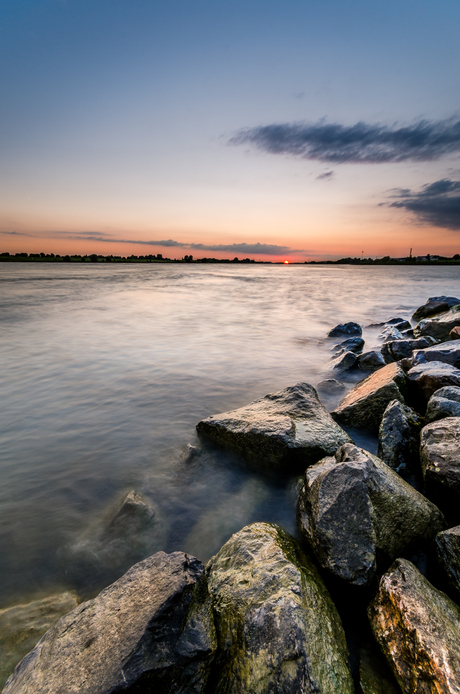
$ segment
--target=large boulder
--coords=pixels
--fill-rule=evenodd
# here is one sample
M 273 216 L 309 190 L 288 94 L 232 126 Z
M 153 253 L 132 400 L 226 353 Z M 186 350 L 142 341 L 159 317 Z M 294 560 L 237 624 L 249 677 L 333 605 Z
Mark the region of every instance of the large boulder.
M 435 391 L 429 400 L 426 409 L 425 418 L 429 423 L 446 417 L 460 417 L 460 387 L 456 386 L 446 386 Z
M 457 603 L 460 596 L 460 526 L 455 526 L 439 533 L 435 539 L 436 552 L 438 560 L 444 571 L 452 588 L 453 588 L 457 597 Z
M 460 299 L 453 297 L 442 296 L 429 298 L 425 304 L 417 309 L 413 314 L 412 319 L 417 322 L 423 319 L 446 311 L 451 307 L 460 304 Z
M 267 395 L 246 406 L 239 409 L 210 417 L 199 422 L 197 426 L 198 434 L 209 438 L 220 445 L 235 451 L 253 465 L 264 470 L 299 471 L 327 455 L 334 453 L 340 445 L 352 439 L 336 424 L 319 400 L 315 389 L 307 383 L 298 383 L 279 392 Z
M 347 425 L 359 428 L 368 428 L 376 432 L 379 428 L 382 416 L 389 402 L 395 399 L 404 402 L 404 395 L 406 380 L 404 372 L 396 362 L 383 367 L 359 383 L 347 393 L 333 413 L 334 418 Z
M 450 331 L 455 327 L 460 325 L 460 305 L 456 305 L 446 311 L 432 318 L 427 318 L 421 321 L 417 325 L 414 329 L 414 333 L 416 337 L 428 335 L 440 340 L 448 340 Z
M 454 496 L 460 501 L 460 417 L 448 417 L 428 424 L 421 431 L 421 461 L 427 492 L 432 492 L 438 495 L 444 494 L 450 497 Z
M 435 343 L 434 339 L 429 337 L 423 337 L 416 339 L 405 339 L 388 341 L 382 346 L 381 351 L 387 362 L 398 361 L 402 359 L 411 357 L 413 350 L 421 350 L 429 347 Z
M 409 369 L 407 376 L 409 388 L 413 398 L 420 408 L 427 402 L 434 392 L 443 387 L 448 386 L 460 386 L 460 369 L 448 364 L 438 361 L 432 361 L 425 363 L 416 365 Z
M 452 365 L 456 367 L 460 367 L 460 342 L 456 340 L 450 340 L 450 341 L 430 346 L 422 349 L 414 348 L 412 362 L 414 366 L 420 364 L 435 361 L 441 362 Z M 420 338 L 422 341 L 424 338 Z
M 440 510 L 421 495 L 378 458 L 350 443 L 339 448 L 334 458 L 328 457 L 305 471 L 304 482 L 299 495 L 297 511 L 297 521 L 299 528 L 311 546 L 321 566 L 334 575 L 353 585 L 369 585 L 374 581 L 378 570 L 387 565 L 407 549 L 432 538 L 446 526 Z
M 4 685 L 7 679 L 12 673 L 18 662 L 36 645 L 39 640 L 56 621 L 76 607 L 78 603 L 78 596 L 72 591 L 66 591 L 35 600 L 25 604 L 16 605 L 0 610 L 0 689 Z
M 404 477 L 420 470 L 420 432 L 423 425 L 423 421 L 414 410 L 397 400 L 393 400 L 388 405 L 383 415 L 379 430 L 378 456 L 396 472 Z
M 368 611 L 372 630 L 404 694 L 425 693 L 439 694 L 460 693 L 460 651 L 458 647 L 460 640 L 460 608 L 442 592 L 433 587 L 411 562 L 404 559 L 398 559 L 380 581 L 379 590 Z
M 121 578 L 104 590 L 94 599 L 81 604 L 54 625 L 17 667 L 5 687 L 4 694 L 104 694 L 127 689 L 133 685 L 171 694 L 203 692 L 207 681 L 209 662 L 215 650 L 215 634 L 211 615 L 202 609 L 188 617 L 195 584 L 205 569 L 198 560 L 179 551 L 169 555 L 160 552 L 134 566 Z
M 354 322 L 349 322 L 344 324 L 340 324 L 331 329 L 327 335 L 327 337 L 357 336 L 361 336 L 362 332 L 362 329 L 360 325 Z
M 209 594 L 213 605 L 219 650 L 215 660 L 212 691 L 216 694 L 282 694 L 286 692 L 329 694 L 352 694 L 354 690 L 347 657 L 347 647 L 340 619 L 327 590 L 313 565 L 296 543 L 280 526 L 264 523 L 255 523 L 236 533 L 206 565 L 206 574 Z

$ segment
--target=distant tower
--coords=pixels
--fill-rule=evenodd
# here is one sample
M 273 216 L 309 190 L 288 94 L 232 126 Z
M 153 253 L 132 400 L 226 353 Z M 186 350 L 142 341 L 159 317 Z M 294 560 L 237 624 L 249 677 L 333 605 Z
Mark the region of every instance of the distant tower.
M 411 259 L 412 257 L 412 249 L 411 247 L 410 252 L 409 258 Z

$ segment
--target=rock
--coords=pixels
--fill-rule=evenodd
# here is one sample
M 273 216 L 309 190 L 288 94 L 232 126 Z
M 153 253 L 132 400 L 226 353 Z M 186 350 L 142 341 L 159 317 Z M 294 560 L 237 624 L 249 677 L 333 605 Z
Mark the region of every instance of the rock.
M 449 336 L 452 340 L 456 340 L 460 339 L 460 326 L 457 326 L 450 331 Z
M 188 444 L 187 446 L 181 454 L 178 460 L 179 464 L 187 465 L 193 463 L 196 459 L 202 455 L 202 451 L 198 447 Z
M 347 393 L 332 414 L 338 421 L 350 426 L 361 428 L 367 428 L 377 432 L 379 428 L 383 413 L 389 402 L 396 399 L 404 403 L 403 393 L 405 390 L 406 376 L 398 364 L 393 363 L 385 366 L 359 383 Z
M 456 499 L 460 499 L 460 417 L 448 417 L 441 420 L 430 423 L 423 428 L 421 434 L 421 463 L 427 491 L 439 492 L 443 494 L 455 495 Z
M 392 561 L 404 551 L 432 538 L 446 525 L 440 510 L 411 487 L 382 461 L 369 453 L 351 444 L 344 444 L 333 457 L 328 457 L 305 471 L 304 482 L 299 495 L 297 510 L 297 522 L 300 530 L 310 544 L 321 567 L 350 584 L 360 586 L 372 584 L 382 566 Z
M 460 525 L 441 532 L 435 537 L 435 542 L 437 558 L 445 573 L 451 586 L 455 592 L 458 599 L 460 596 Z
M 420 470 L 420 432 L 423 425 L 422 419 L 409 407 L 394 399 L 388 405 L 383 415 L 379 430 L 378 456 L 396 472 L 404 477 L 409 474 Z
M 362 329 L 360 325 L 353 322 L 349 322 L 344 324 L 340 324 L 334 327 L 327 335 L 327 337 L 353 336 L 358 335 L 359 337 L 362 333 Z
M 416 337 L 429 335 L 442 341 L 448 339 L 450 331 L 454 328 L 460 325 L 460 305 L 454 306 L 447 311 L 440 314 L 432 318 L 427 318 L 418 323 L 413 330 Z
M 397 340 L 402 340 L 403 336 L 401 332 L 394 326 L 388 326 L 379 334 L 379 338 L 386 342 Z
M 359 648 L 359 692 L 362 694 L 400 694 L 400 690 L 394 679 L 392 674 L 375 645 L 366 644 Z
M 335 357 L 347 352 L 361 353 L 364 345 L 364 340 L 360 337 L 352 337 L 347 339 L 336 345 L 333 349 L 335 353 Z
M 435 391 L 428 401 L 425 417 L 428 423 L 447 417 L 460 417 L 460 387 L 450 386 L 446 386 Z
M 460 608 L 442 592 L 433 587 L 411 562 L 399 558 L 381 579 L 377 595 L 369 607 L 368 614 L 373 632 L 401 688 L 404 693 L 460 693 L 460 652 L 458 646 L 460 639 Z
M 374 371 L 379 369 L 386 365 L 385 360 L 382 355 L 380 351 L 369 351 L 358 356 L 357 364 L 358 368 L 364 371 Z
M 61 617 L 76 607 L 78 603 L 78 596 L 72 591 L 52 595 L 24 604 L 14 606 L 0 610 L 0 689 L 1 689 L 19 661 L 31 650 L 50 627 Z
M 358 357 L 354 352 L 348 351 L 342 354 L 331 361 L 330 368 L 334 371 L 338 373 L 345 371 L 347 371 L 355 366 Z
M 203 572 L 203 567 L 197 559 L 179 552 L 168 555 L 160 552 L 134 566 L 121 578 L 104 590 L 94 599 L 83 603 L 56 623 L 17 667 L 5 687 L 3 694 L 103 694 L 128 689 L 135 684 L 143 691 L 141 687 L 170 694 L 203 692 L 207 679 L 210 659 L 215 649 L 215 634 L 211 616 L 203 609 L 187 620 L 195 583 Z
M 401 335 L 402 333 L 404 339 L 410 339 L 414 338 L 414 332 L 412 328 L 411 329 L 403 330 L 401 331 Z
M 318 383 L 316 387 L 318 392 L 329 394 L 334 394 L 339 393 L 345 390 L 345 385 L 341 382 L 335 379 L 325 379 Z
M 413 350 L 422 350 L 434 344 L 434 338 L 426 337 L 415 339 L 405 339 L 390 341 L 383 344 L 381 350 L 382 354 L 388 362 L 394 361 L 398 361 L 402 359 L 411 357 Z
M 348 662 L 346 642 L 339 616 L 325 587 L 315 568 L 296 543 L 280 526 L 264 523 L 255 523 L 236 533 L 206 565 L 206 574 L 209 593 L 213 604 L 219 651 L 216 658 L 213 693 L 218 694 L 281 693 L 286 692 L 333 694 L 352 694 L 354 690 Z
M 405 319 L 400 317 L 396 317 L 386 321 L 384 325 L 389 326 L 394 326 L 400 331 L 411 329 L 411 324 Z
M 436 314 L 447 311 L 451 307 L 460 304 L 460 299 L 453 297 L 440 296 L 442 297 L 432 297 L 427 300 L 426 304 L 418 308 L 414 313 L 412 317 L 413 321 L 418 321 Z
M 233 450 L 243 457 L 251 464 L 261 469 L 287 471 L 303 470 L 306 466 L 333 452 L 341 445 L 351 439 L 334 421 L 320 402 L 314 388 L 306 383 L 300 383 L 264 397 L 246 406 L 230 412 L 212 416 L 198 423 L 197 428 L 199 435 L 208 437 L 220 445 Z
M 460 386 L 460 370 L 453 366 L 439 361 L 433 361 L 422 364 L 411 367 L 407 373 L 408 384 L 413 397 L 418 403 L 426 403 L 435 391 L 445 386 Z
M 460 343 L 456 340 L 453 340 L 435 345 L 420 349 L 414 349 L 412 364 L 416 365 L 433 361 L 437 361 L 450 364 L 456 367 L 460 367 Z

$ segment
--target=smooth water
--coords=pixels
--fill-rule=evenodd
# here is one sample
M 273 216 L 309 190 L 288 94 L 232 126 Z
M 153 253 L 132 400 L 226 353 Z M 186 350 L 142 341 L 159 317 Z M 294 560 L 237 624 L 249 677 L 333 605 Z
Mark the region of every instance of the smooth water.
M 248 471 L 229 455 L 210 450 L 188 463 L 179 459 L 187 444 L 199 445 L 194 426 L 203 417 L 247 404 L 251 400 L 301 380 L 315 384 L 325 377 L 331 344 L 324 336 L 336 323 L 353 320 L 365 326 L 398 315 L 406 318 L 431 295 L 460 295 L 460 273 L 457 267 L 243 266 L 162 264 L 111 265 L 0 264 L 1 348 L 0 491 L 0 607 L 36 594 L 73 586 L 88 595 L 118 577 L 134 557 L 116 557 L 116 547 L 106 555 L 94 539 L 127 492 L 134 488 L 156 507 L 158 523 L 145 552 L 184 550 L 206 561 L 234 531 L 255 520 L 277 521 L 295 534 L 295 479 L 265 476 Z M 365 329 L 366 349 L 377 343 L 377 328 Z

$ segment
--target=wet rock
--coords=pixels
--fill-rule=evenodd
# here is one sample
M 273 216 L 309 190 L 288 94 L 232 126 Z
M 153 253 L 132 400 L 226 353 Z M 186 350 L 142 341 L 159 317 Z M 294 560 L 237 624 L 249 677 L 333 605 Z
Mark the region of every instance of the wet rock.
M 354 367 L 357 361 L 357 356 L 354 352 L 348 351 L 333 359 L 330 364 L 330 368 L 334 371 L 338 373 L 349 370 Z
M 345 385 L 341 382 L 335 379 L 325 379 L 318 383 L 316 387 L 319 392 L 327 394 L 336 394 L 341 392 L 345 389 Z
M 195 446 L 188 444 L 187 446 L 181 454 L 178 460 L 178 464 L 188 465 L 194 462 L 198 458 L 202 455 L 201 449 Z
M 414 333 L 413 328 L 409 328 L 411 329 L 403 330 L 401 331 L 401 335 L 402 333 L 404 339 L 410 339 L 414 338 Z
M 451 307 L 460 304 L 460 299 L 453 297 L 440 296 L 442 297 L 432 297 L 428 299 L 426 303 L 415 311 L 412 317 L 413 321 L 419 321 L 423 319 L 446 311 Z
M 413 330 L 416 337 L 428 335 L 440 340 L 448 340 L 450 331 L 454 328 L 460 325 L 460 305 L 453 307 L 447 311 L 432 318 L 427 318 L 418 323 Z
M 396 399 L 404 403 L 403 393 L 405 389 L 406 379 L 404 372 L 396 362 L 383 367 L 359 383 L 347 393 L 333 413 L 334 418 L 347 425 L 359 428 L 366 428 L 378 432 L 382 416 L 389 402 Z
M 379 334 L 379 338 L 383 340 L 385 343 L 390 341 L 401 340 L 403 339 L 403 336 L 396 326 L 388 326 Z
M 255 523 L 235 534 L 207 564 L 206 571 L 209 592 L 213 605 L 219 650 L 216 657 L 212 691 L 216 694 L 235 694 L 272 692 L 280 694 L 284 692 L 338 694 L 352 694 L 354 689 L 348 663 L 346 642 L 339 616 L 323 583 L 312 563 L 303 553 L 295 541 L 279 526 L 266 523 Z
M 381 368 L 386 365 L 386 362 L 380 351 L 369 351 L 358 356 L 357 364 L 358 368 L 364 371 L 375 371 Z
M 211 617 L 204 609 L 187 620 L 195 583 L 203 572 L 203 566 L 194 558 L 179 552 L 168 555 L 160 552 L 134 566 L 121 578 L 104 590 L 93 600 L 83 603 L 56 623 L 17 667 L 5 687 L 4 694 L 103 694 L 127 689 L 134 685 L 170 694 L 203 692 L 207 679 L 210 659 L 215 649 L 215 634 Z
M 413 409 L 396 400 L 392 400 L 388 405 L 383 415 L 379 430 L 378 456 L 396 472 L 404 477 L 420 470 L 420 433 L 424 422 Z
M 362 352 L 364 344 L 364 340 L 360 337 L 351 337 L 336 345 L 333 349 L 335 353 L 335 357 L 346 352 L 351 352 L 358 353 Z
M 416 491 L 381 460 L 360 448 L 348 443 L 339 449 L 334 457 L 328 457 L 305 471 L 304 482 L 299 495 L 297 514 L 298 527 L 311 546 L 320 565 L 338 578 L 357 586 L 370 585 L 376 577 L 377 571 L 392 561 L 404 551 L 434 537 L 446 524 L 438 508 Z
M 0 689 L 4 684 L 18 663 L 37 643 L 50 627 L 61 617 L 76 607 L 78 603 L 78 596 L 71 591 L 55 594 L 24 604 L 16 605 L 0 611 Z
M 450 493 L 460 500 L 460 417 L 448 417 L 441 420 L 430 423 L 423 428 L 421 434 L 421 463 L 427 491 Z
M 408 384 L 413 397 L 422 409 L 423 403 L 426 403 L 435 391 L 446 386 L 460 386 L 460 370 L 449 364 L 437 361 L 433 361 L 413 366 L 407 373 Z
M 199 435 L 208 437 L 220 445 L 235 451 L 254 466 L 266 470 L 294 471 L 303 469 L 308 465 L 333 452 L 341 445 L 351 439 L 334 421 L 319 400 L 315 389 L 307 383 L 299 383 L 283 390 L 263 397 L 246 406 L 230 412 L 212 416 L 198 423 L 197 428 Z
M 400 690 L 394 678 L 385 661 L 375 645 L 366 644 L 359 649 L 359 690 L 360 694 L 400 694 Z
M 449 693 L 460 692 L 460 652 L 458 648 L 460 637 L 460 608 L 442 592 L 433 587 L 411 562 L 404 559 L 398 559 L 380 581 L 379 590 L 368 611 L 372 630 L 403 692 L 407 694 L 416 692 Z
M 355 336 L 360 336 L 362 333 L 362 329 L 360 325 L 354 322 L 349 322 L 344 324 L 340 324 L 334 327 L 327 335 L 327 337 Z
M 460 525 L 441 532 L 435 537 L 435 542 L 437 558 L 445 573 L 451 586 L 454 590 L 458 599 L 460 596 Z
M 452 340 L 456 340 L 460 339 L 460 326 L 457 326 L 450 331 L 449 336 Z
M 402 359 L 411 357 L 413 350 L 422 350 L 431 346 L 435 343 L 434 339 L 429 337 L 423 337 L 416 339 L 405 339 L 390 341 L 382 345 L 381 352 L 387 362 L 398 361 Z
M 437 389 L 428 401 L 425 417 L 428 423 L 447 417 L 460 417 L 460 387 L 450 386 Z
M 400 331 L 411 329 L 411 324 L 406 319 L 399 317 L 395 317 L 385 322 L 386 327 L 387 326 L 394 326 Z
M 435 345 L 420 349 L 415 349 L 412 362 L 414 366 L 420 364 L 435 361 L 437 361 L 453 365 L 458 368 L 460 365 L 460 342 L 456 340 L 453 340 Z

